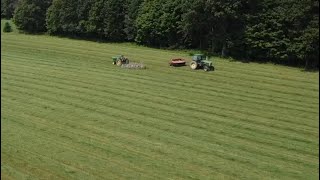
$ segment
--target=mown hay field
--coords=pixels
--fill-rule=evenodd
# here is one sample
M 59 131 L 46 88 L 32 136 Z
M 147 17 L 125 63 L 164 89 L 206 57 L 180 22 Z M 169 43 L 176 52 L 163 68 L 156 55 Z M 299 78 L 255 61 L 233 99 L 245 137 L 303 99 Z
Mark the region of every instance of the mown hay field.
M 170 58 L 179 57 L 190 59 L 187 52 L 159 50 L 127 44 L 99 43 L 82 40 L 74 40 L 43 35 L 31 35 L 1 32 L 1 179 L 8 179 L 310 179 L 319 179 L 319 72 L 305 72 L 300 69 L 264 64 L 233 62 L 225 59 L 213 58 L 215 72 L 193 71 L 187 66 L 175 68 L 167 66 Z M 133 61 L 142 62 L 148 67 L 144 70 L 127 70 L 111 64 L 111 55 L 123 54 Z

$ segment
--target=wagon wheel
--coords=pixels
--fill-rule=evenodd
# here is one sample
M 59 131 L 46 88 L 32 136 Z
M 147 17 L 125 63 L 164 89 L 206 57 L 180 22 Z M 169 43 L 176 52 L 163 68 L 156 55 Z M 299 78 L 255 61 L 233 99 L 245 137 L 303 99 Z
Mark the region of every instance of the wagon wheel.
M 192 69 L 194 70 L 197 69 L 198 65 L 197 62 L 193 61 L 190 63 L 191 70 Z
M 121 66 L 122 65 L 122 61 L 119 59 L 116 63 L 117 66 Z

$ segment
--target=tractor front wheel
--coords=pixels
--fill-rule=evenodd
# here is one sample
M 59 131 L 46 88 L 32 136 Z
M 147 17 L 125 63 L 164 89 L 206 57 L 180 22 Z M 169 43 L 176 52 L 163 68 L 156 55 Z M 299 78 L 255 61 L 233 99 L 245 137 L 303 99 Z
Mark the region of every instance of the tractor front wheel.
M 190 68 L 193 70 L 197 69 L 198 65 L 197 62 L 193 61 L 190 63 Z
M 117 66 L 121 66 L 122 65 L 122 61 L 120 60 L 119 59 L 116 63 Z
M 204 66 L 203 70 L 204 68 L 204 71 L 209 71 L 211 69 L 207 66 Z

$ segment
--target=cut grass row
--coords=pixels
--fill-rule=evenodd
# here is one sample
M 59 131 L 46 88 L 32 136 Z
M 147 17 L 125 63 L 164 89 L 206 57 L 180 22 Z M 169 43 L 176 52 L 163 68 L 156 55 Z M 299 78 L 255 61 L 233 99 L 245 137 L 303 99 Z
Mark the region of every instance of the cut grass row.
M 187 87 L 199 88 L 204 87 L 201 89 L 208 90 L 208 94 L 213 89 L 217 89 L 221 92 L 226 91 L 229 93 L 234 94 L 238 97 L 242 92 L 242 96 L 246 97 L 251 97 L 255 99 L 260 99 L 265 100 L 269 97 L 261 96 L 264 94 L 256 94 L 258 93 L 251 95 L 252 94 L 248 92 L 248 89 L 242 91 L 237 89 L 238 90 L 229 89 L 226 87 L 227 88 L 215 87 L 217 86 L 212 87 L 206 86 L 202 86 L 195 84 L 196 85 L 190 84 L 184 84 L 181 82 L 177 82 L 177 84 L 181 84 L 182 86 Z M 304 109 L 304 110 L 308 111 L 308 109 L 313 110 L 317 108 L 318 106 L 314 100 L 316 98 L 310 98 L 311 103 L 308 101 L 293 103 L 293 107 L 295 108 L 300 104 Z M 282 100 L 278 97 L 274 97 L 269 99 L 268 103 L 274 101 L 277 103 L 270 104 L 275 106 L 284 104 L 285 105 L 291 105 L 294 98 L 289 100 L 293 100 L 291 101 L 283 101 L 287 99 Z M 164 81 L 159 81 L 159 79 L 146 77 L 141 77 L 137 80 L 145 80 L 145 79 L 158 82 L 164 84 Z M 102 73 L 104 74 L 110 72 L 108 70 L 99 71 L 93 70 L 87 70 L 84 72 L 89 73 L 96 72 L 98 75 L 98 73 Z M 111 75 L 110 73 L 108 75 L 116 76 L 120 76 L 126 74 L 122 72 L 117 72 L 116 74 L 111 71 Z M 72 68 L 70 71 L 75 70 L 81 70 L 81 68 L 73 67 L 69 67 Z M 130 75 L 131 78 L 135 78 L 139 77 L 139 75 Z M 39 64 L 53 67 L 53 65 L 51 64 L 45 64 L 41 63 Z M 304 104 L 308 104 L 308 103 L 312 105 L 313 104 L 316 106 L 311 106 L 309 105 L 310 108 L 307 107 L 309 106 Z M 282 104 L 280 104 L 276 101 L 281 100 L 280 103 Z M 59 67 L 64 68 L 63 66 L 57 66 Z M 167 84 L 173 84 L 169 82 L 168 82 Z M 75 71 L 73 72 L 77 72 L 79 71 Z M 216 81 L 213 83 L 217 83 Z M 253 88 L 249 88 L 249 90 L 251 89 Z M 259 91 L 259 88 L 258 90 L 255 91 Z M 58 68 L 53 68 L 56 69 Z M 89 68 L 92 69 L 94 68 Z M 126 78 L 128 77 L 123 77 Z
M 317 104 L 314 106 L 309 106 L 301 108 L 295 107 L 296 104 L 290 100 L 284 101 L 283 105 L 278 103 L 280 102 L 275 100 L 273 104 L 273 98 L 266 103 L 264 98 L 259 98 L 259 96 L 253 96 L 243 95 L 243 97 L 238 97 L 241 92 L 235 93 L 237 91 L 230 89 L 226 89 L 223 91 L 222 89 L 214 87 L 208 89 L 208 86 L 201 88 L 197 85 L 198 89 L 191 91 L 195 93 L 199 92 L 204 93 L 208 92 L 207 94 L 211 96 L 207 98 L 219 98 L 220 97 L 226 99 L 243 100 L 236 103 L 235 105 L 239 105 L 239 108 L 244 107 L 246 104 L 251 103 L 255 104 L 254 110 L 261 105 L 263 106 L 259 109 L 264 110 L 267 106 L 271 112 L 281 112 L 283 107 L 291 109 L 294 116 L 299 116 L 299 114 L 303 117 L 309 117 L 302 113 L 304 112 L 316 112 Z M 77 72 L 76 67 L 70 67 L 71 70 L 68 70 L 67 76 L 73 76 L 78 79 L 82 78 L 86 79 L 93 76 L 95 80 L 101 80 L 101 84 L 102 83 L 113 81 L 124 83 L 129 82 L 141 82 L 141 84 L 146 85 L 156 86 L 160 88 L 164 88 L 172 90 L 180 90 L 184 93 L 188 93 L 189 91 L 184 90 L 185 87 L 193 87 L 193 85 L 184 85 L 180 83 L 165 83 L 164 81 L 155 80 L 154 78 L 138 78 L 138 75 L 132 75 L 129 77 L 123 77 L 121 73 L 119 74 L 110 73 L 107 71 L 89 71 L 91 72 L 85 71 L 85 75 L 73 75 Z M 40 72 L 42 67 L 52 67 L 52 64 L 46 64 L 38 65 L 37 64 L 38 68 L 34 68 L 32 64 L 26 65 L 22 62 L 22 67 L 27 67 L 33 72 L 24 72 L 27 73 Z M 61 74 L 58 76 L 65 76 L 64 67 L 60 66 L 60 67 L 48 70 L 55 74 Z M 14 62 L 15 65 L 9 66 L 10 68 L 15 67 L 21 65 L 20 63 Z M 101 73 L 98 78 L 93 75 Z M 226 92 L 229 92 L 230 96 L 226 96 Z M 10 69 L 11 72 L 15 71 L 15 69 Z M 53 78 L 57 78 L 59 77 L 51 76 Z M 129 87 L 131 86 L 127 86 L 125 88 Z M 182 85 L 179 87 L 180 84 Z M 289 108 L 293 107 L 295 108 Z
M 189 67 L 175 68 L 168 67 L 167 60 L 176 56 L 186 57 L 187 53 L 152 49 L 126 44 L 105 44 L 45 36 L 34 36 L 18 34 L 6 34 L 0 39 L 3 46 L 1 50 L 1 127 L 1 156 L 2 178 L 15 179 L 84 179 L 249 179 L 317 179 L 319 167 L 319 116 L 318 73 L 301 72 L 297 69 L 263 64 L 245 64 L 226 61 L 218 58 L 214 62 L 218 71 L 207 73 L 196 71 L 191 71 Z M 143 60 L 149 69 L 141 71 L 124 70 L 111 65 L 110 56 L 122 53 L 136 61 Z
M 109 93 L 110 90 L 114 91 L 112 92 L 114 96 L 128 96 L 126 95 L 135 93 L 132 96 L 132 101 L 133 103 L 136 98 L 143 99 L 147 101 L 152 101 L 155 103 L 160 104 L 158 103 L 162 101 L 167 97 L 162 97 L 154 98 L 154 95 L 146 93 L 145 93 L 143 97 L 141 95 L 142 91 L 135 91 L 134 89 L 128 90 L 124 90 L 120 91 L 121 89 L 119 88 L 109 87 L 107 92 L 100 87 L 95 90 L 101 93 Z M 165 105 L 168 105 L 173 104 L 182 109 L 190 110 L 192 112 L 197 105 L 194 103 L 189 101 L 177 102 L 178 99 L 167 98 L 166 103 L 159 103 Z M 64 83 L 64 82 L 60 80 L 61 81 L 50 80 L 50 82 L 54 82 L 58 83 L 63 86 L 62 87 L 64 90 L 64 85 L 71 87 L 71 89 L 75 89 L 76 86 L 78 88 L 73 92 L 82 93 L 82 91 L 78 92 L 80 91 L 78 89 L 82 89 L 87 90 L 94 87 L 93 86 L 92 84 L 85 83 L 85 85 L 82 81 L 82 84 L 75 80 L 77 85 L 70 84 Z M 297 129 L 302 129 L 311 131 L 314 130 L 314 127 L 305 125 L 303 124 L 304 125 L 298 127 Z M 208 105 L 208 108 L 211 112 L 211 107 L 212 109 L 223 110 L 229 110 L 226 108 L 222 108 L 211 106 Z M 43 85 L 49 87 L 56 87 L 49 84 L 37 84 L 39 85 Z M 200 110 L 200 112 L 206 113 L 210 113 L 209 112 L 208 110 Z M 25 82 L 24 78 L 21 76 L 16 79 L 20 79 L 24 82 Z M 242 111 L 235 111 L 245 115 L 245 111 L 241 112 Z M 29 83 L 34 83 L 38 81 L 36 80 L 32 82 Z M 284 126 L 288 126 L 288 124 L 284 123 Z M 220 115 L 218 111 L 216 115 Z M 265 117 L 261 115 L 257 117 Z M 151 97 L 147 99 L 145 99 L 147 97 Z M 102 96 L 101 98 L 106 98 Z M 13 78 L 11 79 L 15 79 L 17 78 Z M 253 116 L 257 116 L 258 114 Z M 296 123 L 300 125 L 302 124 Z M 66 82 L 68 81 L 63 80 Z M 92 94 L 95 95 L 97 94 Z
M 279 95 L 273 98 L 280 99 L 281 99 L 281 96 L 285 96 L 285 93 L 286 92 L 280 91 L 279 90 L 279 86 L 273 85 L 275 86 L 267 85 L 272 87 L 268 91 L 268 87 L 266 85 L 264 86 L 253 87 L 244 83 L 245 84 L 236 84 L 239 89 L 240 93 L 245 94 L 242 92 L 246 92 L 248 93 L 244 95 L 256 94 L 258 95 L 260 94 L 255 93 L 255 91 L 260 91 L 264 93 L 260 95 L 264 95 L 268 95 L 267 93 L 271 94 L 270 92 L 272 92 L 272 94 L 279 94 Z M 316 104 L 315 98 L 316 100 L 317 94 L 315 93 L 310 93 L 306 91 L 302 93 L 305 93 L 305 96 L 301 96 L 301 93 L 293 92 L 295 93 L 289 94 L 289 95 L 292 99 L 293 100 L 297 99 L 300 100 L 296 103 L 307 102 L 305 101 L 306 99 L 304 98 L 309 98 L 312 104 Z M 218 79 L 214 79 L 210 80 L 215 82 L 213 84 L 218 83 L 216 88 L 216 85 L 214 88 L 227 89 L 227 87 L 225 88 L 223 87 L 226 86 L 233 86 L 229 84 L 232 83 L 237 83 L 238 80 L 231 77 L 229 83 L 226 83 L 226 80 L 222 81 Z M 205 86 L 209 88 L 213 88 L 207 85 L 198 84 L 198 83 L 189 82 L 191 87 L 192 86 L 198 87 L 201 86 Z M 185 74 L 183 79 L 183 77 L 182 76 L 180 80 L 181 82 L 179 83 L 185 83 L 186 79 Z M 103 71 L 107 71 L 112 69 L 106 69 Z M 238 88 L 236 92 L 235 90 L 234 93 L 238 93 Z M 150 77 L 154 80 L 156 78 L 152 77 Z M 292 95 L 296 95 L 296 97 L 294 97 L 294 99 Z M 142 78 L 149 78 L 147 77 L 139 77 Z M 315 94 L 311 97 L 310 94 Z M 188 79 L 192 77 L 193 76 L 189 76 Z M 262 96 L 263 99 L 266 96 Z M 288 96 L 287 92 L 286 96 Z M 166 76 L 170 76 L 170 73 L 169 75 Z M 243 90 L 243 91 L 240 90 L 244 89 Z M 304 105 L 303 103 L 302 106 Z
M 47 80 L 50 81 L 52 80 Z M 203 112 L 206 113 L 208 112 Z M 186 107 L 187 109 L 187 106 Z M 298 126 L 298 128 L 299 128 L 299 127 Z
M 37 49 L 35 51 L 43 50 L 45 51 L 59 53 L 57 54 L 64 53 L 74 55 L 91 59 L 91 60 L 96 61 L 89 57 L 96 57 L 99 59 L 103 58 L 105 60 L 109 58 L 105 58 L 111 56 L 120 52 L 118 51 L 125 52 L 131 54 L 141 60 L 146 59 L 148 63 L 155 64 L 153 63 L 161 64 L 164 62 L 158 59 L 167 59 L 173 56 L 177 56 L 181 55 L 185 57 L 185 54 L 169 52 L 165 51 L 153 50 L 148 54 L 144 53 L 146 48 L 134 47 L 129 48 L 126 46 L 124 47 L 120 44 L 115 45 L 103 44 L 98 44 L 89 42 L 90 46 L 88 46 L 88 42 L 79 41 L 75 41 L 71 43 L 65 40 L 57 39 L 53 39 L 49 37 L 44 37 L 51 41 L 47 42 L 42 42 L 39 47 L 38 38 L 40 37 L 34 37 L 35 41 L 31 42 L 28 38 L 28 41 L 18 41 L 12 42 L 11 46 L 14 44 L 25 46 L 30 46 Z M 303 74 L 299 74 L 294 71 L 284 71 L 282 72 L 278 70 L 281 68 L 276 68 L 273 66 L 269 67 L 264 65 L 257 66 L 256 64 L 251 64 L 256 68 L 247 71 L 248 66 L 252 66 L 247 63 L 245 67 L 240 64 L 232 63 L 233 64 L 225 63 L 218 59 L 218 63 L 221 63 L 227 66 L 219 66 L 221 72 L 226 68 L 228 68 L 224 72 L 231 72 L 242 75 L 247 73 L 253 77 L 259 75 L 263 78 L 268 77 L 273 78 L 270 80 L 276 80 L 277 78 L 281 78 L 281 80 L 285 80 L 292 81 L 296 83 L 302 82 L 307 83 L 311 86 L 315 85 L 313 80 L 318 79 L 318 77 L 314 76 L 310 79 L 309 73 Z M 160 57 L 153 55 L 160 52 L 163 55 Z M 52 40 L 59 40 L 55 45 Z M 1 40 L 5 43 L 9 43 L 5 40 Z M 62 45 L 61 41 L 65 41 Z M 308 75 L 308 78 L 303 77 Z M 109 51 L 105 51 L 106 48 Z
M 187 152 L 190 157 L 192 154 L 188 148 L 190 148 L 194 150 L 194 152 L 193 156 L 195 155 L 200 158 L 203 157 L 199 154 L 204 153 L 208 155 L 211 154 L 204 161 L 208 161 L 203 163 L 205 164 L 201 164 L 202 166 L 209 165 L 206 163 L 212 162 L 210 163 L 211 165 L 213 161 L 217 161 L 217 153 L 219 156 L 219 151 L 218 153 L 216 149 L 217 149 L 216 145 L 212 147 L 213 146 L 210 146 L 206 148 L 206 146 L 199 146 L 200 144 L 196 143 L 195 145 L 194 143 L 190 146 L 183 146 L 183 143 L 188 142 L 192 139 L 189 138 L 184 141 L 183 140 L 184 138 L 179 137 L 179 141 L 178 146 L 180 145 L 183 149 L 187 149 L 188 151 Z M 226 158 L 233 162 L 238 160 L 240 164 L 238 166 L 248 165 L 253 166 L 257 161 L 257 158 L 253 155 L 249 156 L 240 155 L 229 158 L 226 157 L 229 157 L 224 155 L 229 154 L 228 151 L 220 151 L 221 154 L 220 158 L 226 159 Z M 278 168 L 282 166 L 287 167 L 291 168 L 289 171 L 293 171 L 297 167 L 293 166 L 291 167 L 287 164 L 283 163 L 278 163 L 278 161 L 274 161 L 274 159 L 270 160 L 271 161 L 277 164 L 276 165 L 272 165 L 272 169 L 276 170 Z M 169 140 L 165 138 L 169 138 L 174 139 L 172 143 L 177 142 L 175 139 L 171 138 L 172 136 L 171 134 L 167 133 L 159 132 L 161 135 L 166 134 L 170 136 L 168 137 L 157 137 L 156 140 L 164 140 L 162 139 Z M 140 128 L 145 130 L 143 131 L 138 131 L 139 133 L 147 131 L 147 133 L 151 133 L 153 131 L 160 131 L 153 128 L 151 132 L 149 129 L 143 126 Z M 267 168 L 266 167 L 270 168 L 268 164 L 265 164 L 261 163 L 261 167 Z M 251 157 L 252 159 L 250 160 L 245 158 L 245 159 L 242 157 Z M 114 151 L 117 152 L 122 152 L 125 150 L 119 150 L 121 149 Z M 27 126 L 33 127 L 34 125 L 35 124 L 31 124 Z M 178 158 L 175 154 L 174 157 L 171 157 L 177 159 Z M 260 160 L 264 160 L 265 163 L 266 159 L 261 159 L 261 157 L 260 156 Z M 75 139 L 71 138 L 74 144 Z M 250 162 L 254 158 L 256 161 Z M 184 163 L 187 160 L 183 159 L 182 159 Z M 144 149 L 140 150 L 143 151 L 147 151 Z M 177 151 L 180 152 L 184 152 L 181 150 Z M 49 120 L 51 119 L 47 118 L 45 119 Z M 48 134 L 47 130 L 45 134 Z M 163 142 L 167 144 L 169 142 Z M 167 156 L 171 154 L 165 154 Z M 214 157 L 212 157 L 212 153 L 213 155 L 214 153 Z M 291 172 L 290 175 L 288 176 L 292 176 Z M 91 137 L 91 142 L 93 141 Z M 96 144 L 100 144 L 102 143 L 98 143 Z M 194 162 L 192 163 L 196 163 L 198 162 Z M 226 173 L 228 174 L 228 170 Z M 172 148 L 172 146 L 169 147 Z M 28 123 L 30 122 L 25 122 Z M 140 156 L 139 159 L 140 161 Z M 212 160 L 211 157 L 213 158 Z M 141 160 L 142 161 L 143 157 Z
M 80 105 L 81 103 L 82 102 L 90 102 L 90 99 L 81 99 Z M 59 89 L 63 91 L 64 91 L 66 90 L 62 90 L 64 89 L 60 87 Z M 89 95 L 93 96 L 94 94 L 98 94 L 96 93 L 93 93 Z M 125 104 L 120 104 L 119 107 L 121 107 Z M 92 101 L 94 102 L 93 103 L 98 104 L 100 103 L 96 102 Z M 29 82 L 25 82 L 29 84 L 31 83 Z M 149 116 L 151 115 L 149 114 L 145 114 Z M 49 92 L 51 94 L 54 92 Z M 106 97 L 101 97 L 101 98 L 105 98 Z M 59 94 L 57 95 L 61 95 L 63 94 Z M 99 99 L 99 98 L 95 98 L 95 99 Z M 193 117 L 195 118 L 198 116 Z M 45 87 L 47 87 L 46 84 Z M 122 100 L 123 102 L 125 101 L 123 100 Z M 137 104 L 136 104 L 134 105 L 139 105 Z M 180 117 L 182 115 L 181 113 Z M 83 91 L 82 93 L 84 93 Z M 67 98 L 66 96 L 65 98 Z M 74 98 L 76 98 L 75 96 Z M 146 108 L 145 106 L 144 108 Z M 135 112 L 134 110 L 133 112 Z M 306 153 L 305 151 L 304 153 Z M 141 104 L 140 105 L 141 107 Z
M 224 108 L 222 107 L 218 107 L 212 106 L 206 110 L 198 110 L 196 105 L 192 102 L 185 101 L 177 102 L 177 99 L 172 99 L 168 98 L 165 104 L 161 103 L 166 97 L 161 98 L 154 98 L 154 95 L 148 95 L 148 93 L 144 93 L 143 96 L 141 91 L 136 92 L 132 89 L 127 90 L 127 89 L 120 91 L 120 88 L 108 87 L 108 91 L 103 91 L 104 86 L 95 86 L 91 84 L 86 82 L 82 82 L 78 80 L 72 80 L 74 81 L 71 85 L 69 81 L 59 78 L 58 82 L 53 76 L 52 79 L 34 79 L 31 81 L 26 80 L 22 75 L 14 75 L 18 77 L 10 77 L 11 79 L 15 79 L 22 82 L 27 83 L 36 83 L 43 86 L 55 88 L 57 86 L 60 88 L 64 89 L 70 85 L 70 89 L 78 89 L 73 92 L 83 93 L 81 91 L 79 92 L 79 88 L 83 88 L 88 89 L 95 87 L 95 91 L 99 91 L 104 93 L 108 93 L 111 89 L 114 96 L 124 96 L 131 95 L 131 101 L 134 102 L 136 98 L 140 99 L 153 102 L 156 104 L 163 104 L 164 108 L 171 104 L 175 104 L 179 108 L 187 110 L 191 112 L 196 111 L 209 114 L 209 111 L 213 111 L 218 110 L 215 115 L 227 116 L 218 112 L 222 110 L 229 111 L 231 110 L 226 107 Z M 275 119 L 277 123 L 280 125 L 282 124 L 284 128 L 280 130 L 285 130 L 285 129 L 289 130 L 293 128 L 298 130 L 300 128 L 300 133 L 304 133 L 309 134 L 308 132 L 312 132 L 315 128 L 306 124 L 296 123 L 296 126 L 287 127 L 294 122 L 286 122 L 284 118 L 284 122 L 278 121 L 278 119 Z M 258 111 L 257 114 L 252 114 L 237 110 L 230 113 L 239 112 L 235 116 L 231 116 L 235 119 L 245 115 L 253 117 L 262 118 L 262 122 L 266 122 L 259 124 L 264 125 L 268 122 L 272 123 L 273 121 L 270 119 L 264 119 L 263 113 L 260 116 Z M 2 73 L 5 75 L 11 75 L 6 72 Z M 42 81 L 51 83 L 40 83 L 37 83 Z M 279 127 L 275 123 L 274 128 Z M 52 85 L 53 82 L 58 85 Z M 76 81 L 76 85 L 72 85 L 75 83 Z M 230 114 L 227 111 L 226 114 Z M 250 123 L 256 123 L 255 121 Z M 5 79 L 10 79 L 5 77 Z M 128 86 L 130 87 L 130 82 Z M 153 101 L 152 99 L 157 99 Z M 92 93 L 94 95 L 96 94 Z M 170 109 L 171 108 L 165 108 Z
M 287 82 L 282 79 L 276 79 L 279 78 L 279 74 L 274 74 L 268 77 L 264 74 L 256 73 L 249 72 L 244 69 L 239 72 L 239 68 L 235 69 L 229 68 L 225 70 L 221 69 L 218 70 L 224 73 L 224 77 L 236 78 L 244 80 L 248 79 L 249 80 L 254 80 L 254 82 L 269 84 L 273 84 L 281 86 L 285 84 L 286 87 L 300 88 L 307 89 L 307 91 L 310 87 L 314 87 L 311 90 L 313 91 L 319 87 L 307 79 L 300 82 L 296 80 L 291 80 L 291 83 Z M 88 57 L 92 58 L 95 57 L 110 57 L 120 51 L 119 50 L 109 51 L 106 53 L 97 53 L 93 51 L 89 54 L 86 50 L 82 51 L 78 49 L 74 49 L 74 52 L 70 51 L 66 51 L 65 47 L 49 47 L 45 48 L 40 46 L 36 44 L 33 46 L 29 44 L 27 45 L 33 47 L 37 51 L 41 50 L 55 54 L 59 54 L 65 59 L 67 54 L 70 58 L 74 58 L 76 56 L 83 57 L 81 58 Z M 150 54 L 150 61 L 148 56 L 148 61 L 150 64 L 163 65 L 163 61 L 162 60 L 166 57 L 154 57 Z M 15 46 L 10 45 L 13 47 L 25 48 L 29 49 L 31 47 L 26 47 L 27 44 L 22 44 Z M 105 58 L 103 63 L 107 63 L 105 61 L 110 58 Z M 309 83 L 307 87 L 306 83 Z M 57 55 L 57 60 L 59 57 Z M 169 59 L 169 57 L 166 58 Z M 256 77 L 259 76 L 259 78 Z M 222 67 L 225 68 L 227 67 Z

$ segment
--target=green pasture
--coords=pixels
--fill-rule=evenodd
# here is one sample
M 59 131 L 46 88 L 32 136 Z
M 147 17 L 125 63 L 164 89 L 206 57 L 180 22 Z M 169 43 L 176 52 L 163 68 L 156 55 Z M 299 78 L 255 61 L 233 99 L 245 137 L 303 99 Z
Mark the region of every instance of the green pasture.
M 12 33 L 1 33 L 1 179 L 176 179 L 306 179 L 310 180 L 319 178 L 319 72 L 306 72 L 301 69 L 268 64 L 244 63 L 217 58 L 212 58 L 216 70 L 212 72 L 205 72 L 201 70 L 192 71 L 188 66 L 173 68 L 168 65 L 170 58 L 182 57 L 190 61 L 189 52 L 152 49 L 131 44 L 101 43 L 40 35 L 19 34 L 15 29 Z M 128 70 L 112 65 L 111 56 L 123 54 L 132 61 L 144 63 L 148 68 L 144 70 Z

